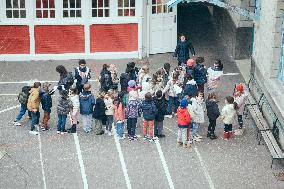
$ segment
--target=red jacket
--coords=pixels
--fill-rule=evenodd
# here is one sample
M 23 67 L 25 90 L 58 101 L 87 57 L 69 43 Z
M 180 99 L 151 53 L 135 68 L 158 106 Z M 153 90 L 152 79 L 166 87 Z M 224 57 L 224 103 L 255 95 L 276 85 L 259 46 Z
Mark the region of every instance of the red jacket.
M 177 111 L 178 127 L 181 128 L 188 128 L 190 123 L 190 115 L 187 109 L 188 108 L 183 108 L 179 107 Z

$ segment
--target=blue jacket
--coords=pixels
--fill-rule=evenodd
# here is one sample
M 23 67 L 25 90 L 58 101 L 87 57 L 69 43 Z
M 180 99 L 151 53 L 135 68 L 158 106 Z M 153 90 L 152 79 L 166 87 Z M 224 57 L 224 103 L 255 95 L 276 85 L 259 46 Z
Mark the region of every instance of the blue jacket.
M 142 103 L 141 107 L 143 114 L 144 119 L 147 120 L 154 120 L 157 113 L 157 109 L 155 104 L 154 101 L 150 100 L 152 101 L 148 101 L 144 100 Z
M 187 41 L 183 42 L 179 41 L 177 45 L 175 50 L 174 57 L 178 57 L 178 61 L 186 64 L 187 60 L 190 58 L 189 53 L 189 49 L 192 55 L 195 55 L 195 51 L 191 43 Z
M 205 67 L 203 66 L 205 65 L 197 64 L 196 65 L 194 68 L 194 80 L 196 81 L 197 85 L 201 85 L 206 83 L 207 81 L 207 71 Z
M 85 115 L 89 115 L 93 113 L 93 108 L 95 104 L 95 99 L 93 95 L 92 95 L 90 91 L 84 91 L 79 95 L 80 107 L 80 114 Z
M 185 96 L 187 95 L 191 97 L 197 96 L 198 90 L 198 88 L 196 82 L 193 80 L 189 80 L 186 84 L 183 91 L 183 95 Z
M 41 94 L 41 100 L 42 108 L 43 110 L 48 112 L 51 113 L 52 104 L 52 100 L 51 95 L 46 92 L 45 92 Z

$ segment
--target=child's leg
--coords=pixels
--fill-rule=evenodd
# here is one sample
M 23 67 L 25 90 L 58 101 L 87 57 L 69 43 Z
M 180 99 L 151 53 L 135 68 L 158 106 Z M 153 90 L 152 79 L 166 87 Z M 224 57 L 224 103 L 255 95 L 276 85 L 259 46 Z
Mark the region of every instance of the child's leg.
M 31 131 L 34 131 L 35 130 L 35 126 L 37 122 L 37 114 L 35 112 L 31 112 L 32 119 L 31 122 Z
M 159 122 L 157 122 L 157 131 L 159 136 L 163 134 L 163 121 Z
M 127 121 L 127 129 L 128 135 L 130 138 L 131 134 L 131 122 L 132 118 L 128 118 Z
M 229 138 L 233 137 L 232 124 L 229 124 Z
M 193 138 L 196 134 L 198 130 L 198 124 L 195 122 L 193 122 L 192 125 L 192 136 Z
M 147 136 L 147 132 L 148 122 L 149 121 L 145 120 L 143 122 L 143 135 L 146 136 Z
M 182 129 L 180 128 L 178 128 L 178 131 L 177 142 L 180 143 L 182 142 Z
M 58 115 L 58 120 L 57 127 L 57 131 L 59 131 L 60 133 L 61 129 L 62 121 L 62 117 L 59 113 Z
M 39 109 L 36 113 L 36 125 L 40 124 L 39 123 L 40 118 L 40 114 Z
M 43 128 L 47 128 L 48 126 L 48 122 L 50 118 L 50 113 L 46 111 L 44 111 L 43 121 L 42 122 L 42 126 Z
M 86 115 L 81 115 L 82 123 L 83 129 L 86 133 L 87 132 L 87 128 L 86 127 L 87 123 L 85 122 L 87 122 L 86 118 L 87 120 Z
M 112 130 L 113 119 L 113 115 L 109 115 L 111 116 L 108 116 L 108 129 L 110 133 Z
M 179 105 L 178 97 L 173 97 L 173 104 L 174 108 L 173 106 L 174 110 L 174 113 L 176 113 Z
M 93 130 L 92 125 L 92 115 L 91 114 L 86 116 L 87 118 L 87 128 L 89 132 Z
M 19 122 L 17 121 L 20 121 L 25 114 L 25 113 L 27 110 L 27 106 L 23 104 L 21 104 L 20 111 L 15 120 L 15 121 Z
M 187 131 L 186 127 L 185 129 L 184 127 L 181 131 L 182 135 L 181 133 L 182 137 L 182 142 L 185 146 L 186 145 Z
M 158 134 L 158 122 L 156 121 L 154 121 L 154 136 L 157 136 Z
M 224 126 L 224 140 L 228 140 L 229 138 L 229 126 L 230 125 L 226 124 Z
M 238 115 L 239 130 L 240 129 L 244 128 L 243 127 L 243 122 L 242 115 Z
M 137 118 L 133 118 L 132 123 L 132 128 L 131 133 L 134 138 L 136 135 L 136 128 L 137 122 Z
M 154 120 L 150 120 L 152 121 L 148 121 L 149 127 L 149 135 L 152 139 L 154 136 Z
M 169 96 L 168 105 L 168 109 L 167 110 L 169 115 L 172 115 L 172 111 L 173 101 L 173 97 Z
M 65 128 L 67 117 L 67 115 L 62 115 L 62 119 L 61 132 L 65 132 Z

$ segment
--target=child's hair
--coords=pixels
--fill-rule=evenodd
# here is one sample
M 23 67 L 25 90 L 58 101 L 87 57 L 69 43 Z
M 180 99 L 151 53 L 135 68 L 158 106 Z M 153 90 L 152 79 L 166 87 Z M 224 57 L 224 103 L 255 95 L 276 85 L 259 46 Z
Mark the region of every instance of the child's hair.
M 88 83 L 84 84 L 83 88 L 85 91 L 89 91 L 91 87 L 92 86 Z
M 145 94 L 145 100 L 147 101 L 151 101 L 152 100 L 152 96 L 150 92 L 149 92 Z
M 162 91 L 160 90 L 159 89 L 156 93 L 156 97 L 159 98 L 161 98 L 163 95 Z
M 158 76 L 155 74 L 153 74 L 151 81 L 152 84 L 155 85 L 157 84 Z
M 37 88 L 41 87 L 41 83 L 39 82 L 35 82 L 33 87 L 36 88 Z
M 107 70 L 109 67 L 109 65 L 107 64 L 103 64 L 103 70 Z
M 103 99 L 105 95 L 105 92 L 100 92 L 97 96 L 97 98 Z
M 80 59 L 78 63 L 79 65 L 84 64 L 85 66 L 86 62 L 84 59 Z
M 205 61 L 204 57 L 197 57 L 196 59 L 196 63 L 199 64 L 204 63 L 202 62 L 206 62 Z
M 208 100 L 215 99 L 217 99 L 217 95 L 213 92 L 214 93 L 209 93 L 208 96 Z
M 170 63 L 165 63 L 164 66 L 163 66 L 166 71 L 169 72 L 171 66 Z
M 59 73 L 61 78 L 62 78 L 66 77 L 68 73 L 66 69 L 63 65 L 58 65 L 56 68 L 56 72 L 58 72 Z
M 48 92 L 49 88 L 50 85 L 52 85 L 47 82 L 46 82 L 44 83 L 43 84 L 43 90 L 47 92 Z
M 204 96 L 204 94 L 200 91 L 198 91 L 197 96 L 200 96 L 200 94 L 203 98 Z
M 78 93 L 78 89 L 74 87 L 72 87 L 68 90 L 70 90 L 71 94 L 77 95 Z
M 228 103 L 229 104 L 233 104 L 234 105 L 234 109 L 237 110 L 238 108 L 238 104 L 234 102 L 234 98 L 230 96 L 228 96 L 225 98 Z
M 223 65 L 220 59 L 216 59 L 214 62 L 214 66 L 216 64 L 218 69 L 221 70 L 223 70 Z
M 123 107 L 124 103 L 123 102 L 124 92 L 119 92 L 116 99 L 117 103 L 117 105 L 116 103 L 117 107 L 118 107 L 121 103 Z

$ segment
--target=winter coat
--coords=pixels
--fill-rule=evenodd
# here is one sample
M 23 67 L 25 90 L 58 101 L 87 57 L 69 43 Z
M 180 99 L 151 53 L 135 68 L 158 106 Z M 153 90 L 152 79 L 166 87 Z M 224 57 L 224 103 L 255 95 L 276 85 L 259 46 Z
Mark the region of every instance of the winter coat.
M 57 113 L 60 115 L 65 115 L 69 114 L 70 111 L 73 107 L 72 102 L 67 98 L 65 98 L 61 96 L 58 98 Z
M 223 71 L 219 70 L 215 68 L 210 68 L 207 70 L 208 78 L 208 87 L 211 89 L 217 89 L 219 86 L 221 80 L 222 74 L 223 76 Z
M 157 109 L 155 104 L 153 100 L 149 101 L 144 100 L 142 103 L 141 107 L 143 114 L 144 119 L 147 120 L 154 120 L 157 113 Z
M 187 66 L 186 69 L 186 74 L 192 76 L 194 79 L 194 67 L 191 67 Z
M 129 118 L 138 118 L 140 115 L 139 109 L 141 105 L 141 102 L 138 100 L 132 100 L 130 99 L 126 107 L 126 117 Z
M 220 113 L 217 102 L 213 100 L 207 100 L 206 103 L 207 115 L 209 120 L 216 120 L 220 115 Z
M 235 103 L 237 103 L 238 107 L 237 111 L 237 115 L 243 115 L 243 114 L 245 107 L 245 102 L 247 98 L 247 94 L 245 93 L 240 96 L 234 98 Z
M 167 113 L 167 103 L 165 99 L 166 98 L 157 98 L 155 99 L 154 100 L 155 104 L 157 108 L 157 113 L 155 119 L 155 121 L 160 122 L 162 122 L 164 119 L 164 117 Z
M 91 77 L 91 70 L 87 67 L 86 66 L 83 70 L 81 69 L 79 68 L 81 67 L 77 67 L 76 69 L 75 67 L 75 78 L 77 81 L 76 85 L 77 87 L 81 87 L 82 86 L 88 82 L 88 79 L 92 78 Z M 82 72 L 84 72 L 86 76 L 87 77 L 83 77 L 83 79 L 80 74 Z
M 204 123 L 205 120 L 204 119 L 205 114 L 204 116 L 203 99 L 202 101 L 198 100 L 195 98 L 191 98 L 191 102 L 193 103 L 188 105 L 188 109 L 190 113 L 192 120 L 192 122 L 199 123 Z
M 234 104 L 228 104 L 224 106 L 221 113 L 221 117 L 223 121 L 224 124 L 233 124 L 236 114 L 236 110 L 234 108 Z
M 130 81 L 130 77 L 128 73 L 122 73 L 120 77 L 121 92 L 122 91 L 127 91 L 128 83 Z
M 187 96 L 193 97 L 197 96 L 198 90 L 198 88 L 196 82 L 192 79 L 193 80 L 189 80 L 184 87 L 183 94 L 184 96 L 189 95 Z
M 178 57 L 178 61 L 184 63 L 186 63 L 189 58 L 190 58 L 189 53 L 189 49 L 192 55 L 195 55 L 195 51 L 191 43 L 187 41 L 181 42 L 180 40 L 177 45 L 175 50 L 174 57 Z
M 112 103 L 114 103 L 112 98 L 111 98 L 106 99 L 105 97 L 104 102 L 106 107 L 105 114 L 108 115 L 114 115 L 114 104 Z
M 51 113 L 52 101 L 51 95 L 47 92 L 44 92 L 41 96 L 41 102 L 42 108 L 43 110 L 48 112 Z
M 99 98 L 97 98 L 96 101 L 95 107 L 93 113 L 93 118 L 98 120 L 102 120 L 105 119 L 105 111 L 106 107 L 103 99 Z
M 102 91 L 107 91 L 111 88 L 113 83 L 112 82 L 111 72 L 107 70 L 103 69 L 100 74 L 100 80 L 99 80 L 101 87 L 104 90 Z
M 30 92 L 29 92 L 30 94 L 28 99 L 27 108 L 29 111 L 33 111 L 31 110 L 35 109 L 39 110 L 40 103 L 40 99 L 39 90 L 36 88 L 31 88 Z
M 118 105 L 114 105 L 114 116 L 116 121 L 124 121 L 125 119 L 125 109 L 123 105 L 123 103 L 121 103 L 117 106 Z
M 90 91 L 84 91 L 79 95 L 80 109 L 80 114 L 83 115 L 89 115 L 93 113 L 93 108 L 95 104 L 95 99 L 93 95 L 92 95 Z
M 65 90 L 69 90 L 71 86 L 72 86 L 74 82 L 74 78 L 72 72 L 69 72 L 67 75 L 59 80 L 58 85 L 59 86 L 63 85 L 65 89 Z
M 73 95 L 75 96 L 70 96 L 69 99 L 71 100 L 73 107 L 72 114 L 75 115 L 79 112 L 80 104 L 79 99 L 79 95 Z
M 197 85 L 201 85 L 206 83 L 207 81 L 207 71 L 205 67 L 203 66 L 205 65 L 197 64 L 196 65 L 194 68 L 194 80 L 196 81 Z
M 175 90 L 174 85 L 176 85 L 171 78 L 167 83 L 166 87 L 163 89 L 163 94 L 167 92 L 168 92 L 168 95 L 172 97 L 177 97 L 177 94 Z
M 177 111 L 177 115 L 178 127 L 181 128 L 188 128 L 189 126 L 191 117 L 189 111 L 188 112 L 187 108 L 183 108 L 179 107 Z

